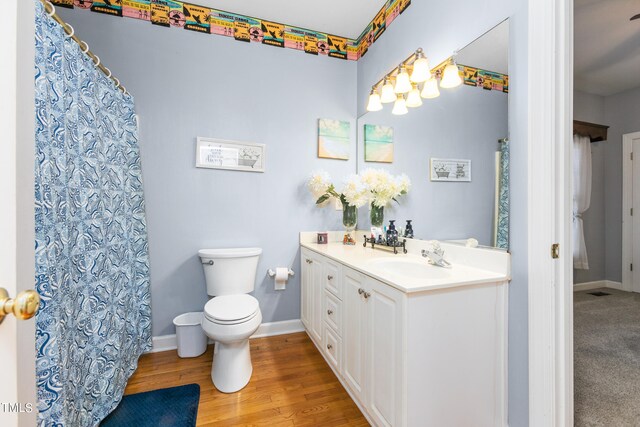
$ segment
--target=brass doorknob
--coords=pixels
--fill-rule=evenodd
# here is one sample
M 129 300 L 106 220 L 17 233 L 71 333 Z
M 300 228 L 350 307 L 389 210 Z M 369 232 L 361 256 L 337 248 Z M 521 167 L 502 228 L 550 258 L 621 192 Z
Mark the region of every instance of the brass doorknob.
M 0 287 L 0 324 L 6 315 L 13 314 L 17 319 L 22 320 L 29 319 L 35 315 L 40 305 L 40 296 L 35 290 L 29 290 L 20 292 L 15 299 L 10 298 L 6 289 Z

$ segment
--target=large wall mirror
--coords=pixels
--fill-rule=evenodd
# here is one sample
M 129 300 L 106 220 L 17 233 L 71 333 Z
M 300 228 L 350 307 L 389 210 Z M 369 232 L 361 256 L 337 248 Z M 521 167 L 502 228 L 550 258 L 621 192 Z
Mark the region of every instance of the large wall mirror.
M 508 85 L 499 85 L 500 78 L 508 76 L 509 22 L 504 21 L 459 51 L 455 59 L 459 66 L 466 66 L 465 83 L 452 89 L 440 89 L 440 97 L 423 100 L 423 105 L 413 108 L 403 115 L 392 115 L 393 104 L 385 104 L 382 110 L 368 113 L 358 118 L 358 172 L 370 168 L 383 168 L 394 174 L 406 173 L 412 180 L 411 192 L 385 210 L 385 220 L 394 219 L 399 226 L 411 219 L 416 238 L 464 242 L 473 237 L 483 246 L 508 250 L 509 208 L 508 171 L 509 153 L 508 128 Z M 370 223 L 363 210 L 359 223 L 364 225 Z

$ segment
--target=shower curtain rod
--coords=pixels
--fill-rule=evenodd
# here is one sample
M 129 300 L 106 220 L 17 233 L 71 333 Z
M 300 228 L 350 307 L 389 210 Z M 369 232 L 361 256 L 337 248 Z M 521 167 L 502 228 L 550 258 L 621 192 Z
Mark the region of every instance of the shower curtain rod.
M 48 16 L 50 17 L 60 24 L 67 35 L 78 44 L 82 52 L 88 55 L 94 63 L 98 69 L 102 71 L 105 75 L 113 81 L 118 89 L 122 91 L 125 95 L 129 94 L 125 87 L 121 85 L 119 80 L 113 76 L 111 72 L 108 68 L 101 64 L 100 58 L 95 54 L 89 50 L 89 46 L 86 42 L 81 40 L 74 34 L 74 30 L 72 26 L 61 19 L 59 15 L 57 15 L 55 7 L 52 3 L 46 0 L 39 0 L 43 5 Z

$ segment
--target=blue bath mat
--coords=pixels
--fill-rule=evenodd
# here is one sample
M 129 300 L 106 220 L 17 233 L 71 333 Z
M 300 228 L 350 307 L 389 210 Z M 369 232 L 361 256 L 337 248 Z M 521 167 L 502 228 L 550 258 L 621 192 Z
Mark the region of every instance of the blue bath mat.
M 200 391 L 198 383 L 151 391 L 124 396 L 117 408 L 99 425 L 103 427 L 124 427 L 128 426 L 143 427 L 194 427 L 196 422 Z

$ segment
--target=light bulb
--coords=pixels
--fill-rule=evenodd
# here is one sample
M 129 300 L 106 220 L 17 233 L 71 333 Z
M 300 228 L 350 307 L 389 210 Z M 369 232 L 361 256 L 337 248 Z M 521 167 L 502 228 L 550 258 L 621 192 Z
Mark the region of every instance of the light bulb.
M 399 95 L 401 96 L 398 96 L 394 104 L 393 111 L 392 109 L 392 114 L 397 115 L 403 115 L 408 113 L 406 102 L 403 95 Z
M 384 103 L 388 103 L 396 101 L 396 95 L 394 91 L 394 88 L 391 82 L 388 78 L 385 78 L 383 86 L 381 90 L 381 102 Z
M 372 88 L 368 101 L 367 107 L 367 111 L 378 111 L 382 109 L 383 107 L 381 102 L 380 95 Z
M 422 49 L 418 49 L 416 53 L 416 59 L 413 64 L 413 68 L 410 80 L 415 83 L 420 83 L 424 82 L 430 78 L 431 74 L 428 61 L 424 55 Z
M 421 97 L 427 99 L 437 98 L 440 94 L 436 78 L 432 76 L 432 77 L 425 82 L 421 93 Z
M 440 83 L 440 87 L 445 88 L 453 88 L 458 86 L 463 83 L 460 77 L 458 68 L 455 62 L 451 61 L 445 68 L 444 70 L 442 79 Z
M 421 96 L 416 84 L 414 82 L 412 90 L 408 93 L 406 101 L 406 106 L 412 108 L 418 107 L 422 105 L 422 101 Z
M 396 82 L 394 90 L 396 94 L 403 94 L 409 92 L 411 89 L 411 83 L 409 75 L 404 65 L 400 65 L 398 74 L 396 77 Z

